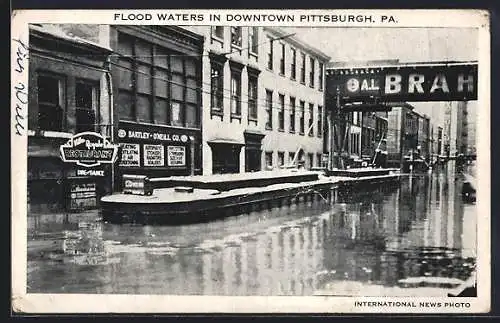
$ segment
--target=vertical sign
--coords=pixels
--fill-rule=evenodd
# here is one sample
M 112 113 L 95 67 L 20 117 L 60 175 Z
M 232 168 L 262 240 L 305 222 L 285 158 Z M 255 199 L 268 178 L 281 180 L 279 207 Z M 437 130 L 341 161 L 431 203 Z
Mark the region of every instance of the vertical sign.
M 168 158 L 167 162 L 168 166 L 186 166 L 186 151 L 184 146 L 168 146 L 167 149 Z
M 165 166 L 164 165 L 164 146 L 162 145 L 158 145 L 144 144 L 144 166 L 159 167 Z

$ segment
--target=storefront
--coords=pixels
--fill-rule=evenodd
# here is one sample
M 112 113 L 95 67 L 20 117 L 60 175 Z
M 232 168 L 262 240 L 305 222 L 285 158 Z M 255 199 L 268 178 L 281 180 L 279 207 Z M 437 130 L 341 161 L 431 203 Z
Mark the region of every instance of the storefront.
M 241 149 L 244 145 L 244 144 L 231 139 L 223 138 L 210 140 L 209 139 L 208 144 L 211 148 L 212 154 L 212 173 L 215 174 L 240 173 L 240 157 Z
M 262 140 L 265 135 L 259 131 L 251 131 L 247 130 L 244 132 L 245 142 L 245 171 L 248 172 L 260 171 L 262 168 L 261 162 L 262 158 L 262 150 L 261 148 L 262 144 Z
M 200 130 L 189 129 L 121 121 L 119 124 L 117 139 L 120 149 L 118 167 L 118 175 L 120 179 L 123 174 L 144 175 L 151 177 L 159 177 L 190 175 L 199 174 L 198 168 L 201 163 L 200 142 Z

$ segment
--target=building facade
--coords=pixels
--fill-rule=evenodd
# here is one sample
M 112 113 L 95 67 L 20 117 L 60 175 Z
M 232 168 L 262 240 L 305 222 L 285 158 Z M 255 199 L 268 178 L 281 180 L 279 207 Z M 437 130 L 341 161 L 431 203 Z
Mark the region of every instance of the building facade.
M 108 42 L 110 47 L 116 52 L 111 61 L 111 70 L 113 77 L 113 115 L 114 135 L 121 148 L 121 157 L 116 168 L 117 188 L 123 174 L 136 174 L 154 177 L 201 174 L 202 164 L 202 67 L 203 37 L 180 27 L 172 26 L 147 26 L 132 25 L 128 26 L 108 26 L 101 34 L 102 41 Z
M 203 174 L 237 173 L 257 171 L 279 167 L 294 163 L 303 163 L 308 168 L 320 165 L 323 152 L 324 122 L 324 66 L 329 58 L 319 51 L 276 28 L 228 26 L 192 26 L 186 28 L 204 36 L 203 67 L 203 157 Z
M 111 53 L 109 48 L 77 37 L 69 36 L 57 29 L 39 25 L 30 25 L 30 39 L 28 118 L 28 206 L 29 212 L 64 211 L 97 207 L 100 196 L 111 191 L 111 167 L 104 167 L 104 177 L 79 176 L 75 163 L 64 163 L 60 157 L 60 146 L 66 143 L 74 134 L 84 132 L 95 132 L 107 139 L 111 138 L 110 120 L 112 108 L 108 89 L 110 84 L 108 58 Z

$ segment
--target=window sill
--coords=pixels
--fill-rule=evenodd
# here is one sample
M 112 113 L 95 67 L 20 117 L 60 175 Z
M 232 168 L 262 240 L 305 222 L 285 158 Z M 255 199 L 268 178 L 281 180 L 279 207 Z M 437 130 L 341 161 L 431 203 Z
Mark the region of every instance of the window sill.
M 303 132 L 299 132 L 299 135 L 304 136 L 306 134 Z
M 267 130 L 272 131 L 273 129 L 273 128 L 267 125 L 265 126 L 265 130 Z
M 279 133 L 280 132 L 284 132 L 284 128 L 278 128 Z
M 266 70 L 272 72 L 273 72 L 273 69 L 268 67 L 266 67 Z
M 290 135 L 291 134 L 295 134 L 295 130 L 289 130 Z
M 300 81 L 300 84 L 305 85 L 305 81 Z
M 314 85 L 309 85 L 310 88 L 314 89 Z
M 241 115 L 239 114 L 240 115 L 236 114 L 231 114 L 230 119 L 231 123 L 234 120 L 238 120 L 241 124 Z
M 249 52 L 249 56 L 254 57 L 257 59 L 258 57 L 258 53 L 257 53 L 250 51 Z
M 294 77 L 290 77 L 290 80 L 295 81 L 296 81 L 296 78 Z
M 285 74 L 280 72 L 279 75 L 282 77 L 286 77 Z

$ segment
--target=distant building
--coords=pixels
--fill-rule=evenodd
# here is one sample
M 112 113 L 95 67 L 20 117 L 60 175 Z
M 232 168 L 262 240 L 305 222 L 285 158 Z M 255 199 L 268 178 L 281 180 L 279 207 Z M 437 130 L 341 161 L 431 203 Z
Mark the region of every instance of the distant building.
M 421 117 L 410 104 L 404 103 L 399 106 L 394 106 L 391 111 L 388 112 L 388 136 L 387 140 L 388 160 L 388 164 L 397 167 L 399 167 L 405 156 L 418 150 L 419 136 L 419 120 Z

